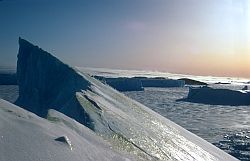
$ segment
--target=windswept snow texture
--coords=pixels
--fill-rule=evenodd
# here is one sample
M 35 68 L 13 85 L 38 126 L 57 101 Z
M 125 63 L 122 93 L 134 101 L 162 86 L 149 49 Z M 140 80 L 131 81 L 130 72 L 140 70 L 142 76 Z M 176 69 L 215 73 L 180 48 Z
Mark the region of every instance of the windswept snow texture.
M 39 114 L 42 116 L 46 114 L 50 117 L 51 113 L 46 111 L 51 108 L 63 113 L 68 116 L 91 128 L 94 132 L 112 144 L 113 148 L 123 152 L 126 152 L 143 160 L 195 160 L 200 161 L 204 160 L 209 161 L 220 160 L 230 161 L 236 159 L 202 139 L 156 113 L 145 106 L 127 97 L 123 94 L 104 84 L 87 74 L 78 71 L 64 64 L 48 53 L 36 47 L 24 40 L 19 40 L 20 47 L 18 57 L 18 63 L 17 72 L 20 89 L 20 95 L 17 103 L 31 111 Z M 88 149 L 88 146 L 82 146 Z M 39 111 L 43 111 L 42 115 Z
M 241 90 L 235 91 L 237 90 L 223 89 L 216 89 L 209 87 L 203 86 L 205 87 L 191 87 L 189 88 L 189 92 L 187 98 L 181 99 L 178 101 L 185 101 L 197 103 L 201 103 L 215 105 L 228 105 L 237 106 L 246 105 L 250 105 L 250 92 L 246 90 Z
M 123 154 L 112 150 L 110 144 L 109 144 L 103 140 L 92 131 L 64 115 L 58 112 L 54 111 L 52 116 L 50 116 L 50 121 L 41 118 L 36 115 L 10 103 L 1 99 L 0 100 L 0 161 L 39 161 L 37 160 L 46 161 L 111 161 L 109 160 L 118 161 L 123 161 L 136 160 Z M 72 150 L 67 144 L 60 142 L 54 140 L 63 135 L 66 136 L 72 146 Z M 74 127 L 68 126 L 70 125 L 74 125 Z

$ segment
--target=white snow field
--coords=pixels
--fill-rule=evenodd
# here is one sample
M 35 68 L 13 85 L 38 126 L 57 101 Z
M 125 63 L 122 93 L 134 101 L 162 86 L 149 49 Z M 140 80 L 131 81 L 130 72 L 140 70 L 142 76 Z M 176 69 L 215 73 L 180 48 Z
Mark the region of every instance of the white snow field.
M 204 140 L 151 110 L 147 107 L 127 97 L 123 94 L 112 88 L 102 83 L 89 75 L 79 71 L 63 63 L 48 53 L 26 41 L 20 38 L 17 68 L 17 75 L 19 86 L 19 97 L 16 104 L 27 110 L 32 112 L 53 122 L 52 124 L 36 116 L 17 107 L 13 112 L 8 112 L 9 107 L 12 111 L 14 106 L 1 100 L 1 126 L 1 136 L 3 136 L 1 142 L 1 160 L 20 160 L 20 158 L 27 160 L 77 160 L 110 160 L 120 160 L 125 159 L 127 154 L 132 158 L 139 160 L 182 160 L 213 161 L 217 160 L 222 161 L 238 160 Z M 79 126 L 77 122 L 67 121 L 68 116 L 87 127 Z M 112 149 L 104 143 L 99 140 L 104 140 L 110 144 Z M 86 127 L 93 131 L 86 130 Z M 5 136 L 8 140 L 4 140 Z M 54 141 L 58 138 L 59 141 Z

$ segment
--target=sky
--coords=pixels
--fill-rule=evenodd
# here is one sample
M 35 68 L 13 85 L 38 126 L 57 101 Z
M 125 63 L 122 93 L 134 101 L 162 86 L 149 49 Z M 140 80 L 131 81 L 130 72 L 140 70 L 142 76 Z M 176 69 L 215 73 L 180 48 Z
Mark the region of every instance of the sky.
M 0 66 L 16 66 L 18 47 L 18 37 L 20 36 L 54 55 L 65 62 L 73 66 L 94 67 L 98 67 L 120 69 L 132 69 L 162 71 L 174 73 L 201 75 L 243 77 L 250 78 L 250 0 L 59 0 L 0 0 Z

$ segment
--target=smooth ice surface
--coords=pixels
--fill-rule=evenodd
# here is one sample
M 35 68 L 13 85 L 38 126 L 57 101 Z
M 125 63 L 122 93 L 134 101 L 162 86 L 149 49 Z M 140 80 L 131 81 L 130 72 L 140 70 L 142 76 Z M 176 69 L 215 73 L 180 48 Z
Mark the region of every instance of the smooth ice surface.
M 17 74 L 20 86 L 18 104 L 27 109 L 44 117 L 51 116 L 50 109 L 54 109 L 59 111 L 72 118 L 93 130 L 97 134 L 109 142 L 115 150 L 128 153 L 132 156 L 136 156 L 142 160 L 199 160 L 225 160 L 227 161 L 236 159 L 202 139 L 184 129 L 167 119 L 154 112 L 145 106 L 127 97 L 123 94 L 104 84 L 87 74 L 74 69 L 63 63 L 48 53 L 22 39 L 19 40 L 20 48 L 19 47 Z M 71 137 L 67 134 L 70 139 Z

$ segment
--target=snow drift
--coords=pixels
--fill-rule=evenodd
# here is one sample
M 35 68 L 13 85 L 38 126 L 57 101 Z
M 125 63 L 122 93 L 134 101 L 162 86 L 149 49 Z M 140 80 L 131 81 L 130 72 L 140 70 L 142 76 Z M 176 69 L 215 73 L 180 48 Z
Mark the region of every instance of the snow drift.
M 187 98 L 181 99 L 177 101 L 185 101 L 197 103 L 201 103 L 215 105 L 228 105 L 235 106 L 246 105 L 250 105 L 250 92 L 246 90 L 239 90 L 239 91 L 227 89 L 216 89 L 209 87 L 206 86 L 202 87 L 191 87 L 189 88 L 189 92 Z
M 113 149 L 117 149 L 118 151 L 125 152 L 141 160 L 211 160 L 224 160 L 228 161 L 236 159 L 202 139 L 163 117 L 141 104 L 127 97 L 123 94 L 104 84 L 87 74 L 78 71 L 61 62 L 50 54 L 22 39 L 19 39 L 20 46 L 18 56 L 17 72 L 18 82 L 20 89 L 19 97 L 16 103 L 22 107 L 40 116 L 55 120 L 50 109 L 56 110 L 74 119 L 84 125 L 88 127 L 98 135 L 110 143 Z M 75 127 L 72 123 L 69 125 Z M 82 146 L 84 147 L 88 149 L 88 146 Z

